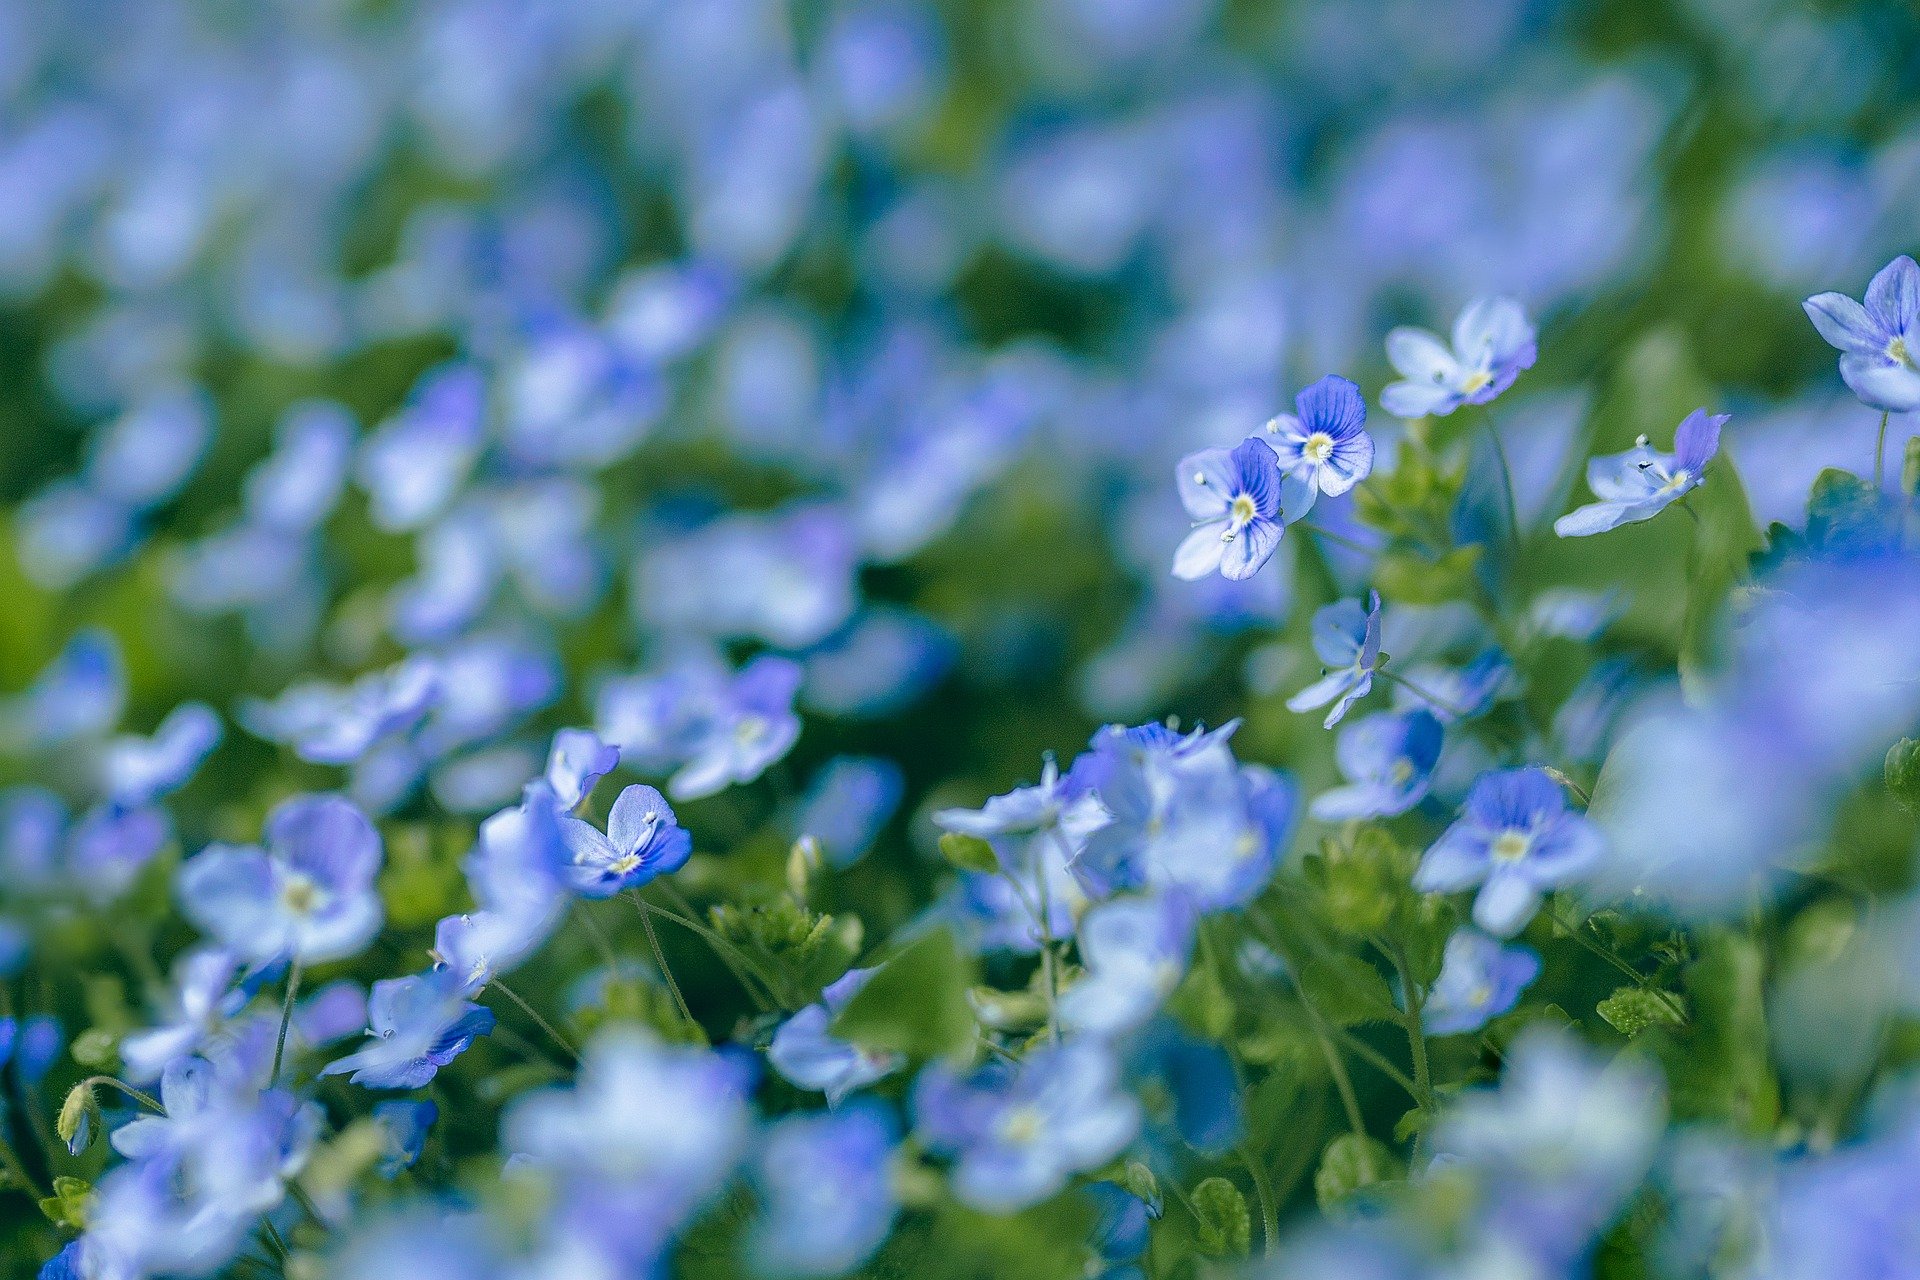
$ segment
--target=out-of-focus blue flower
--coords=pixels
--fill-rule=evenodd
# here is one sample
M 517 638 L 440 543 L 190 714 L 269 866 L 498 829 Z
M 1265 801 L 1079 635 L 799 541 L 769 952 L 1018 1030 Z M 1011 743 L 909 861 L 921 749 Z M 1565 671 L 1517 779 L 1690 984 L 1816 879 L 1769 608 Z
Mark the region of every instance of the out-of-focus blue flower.
M 1451 935 L 1446 944 L 1441 970 L 1422 1008 L 1425 1030 L 1430 1035 L 1451 1035 L 1478 1030 L 1494 1017 L 1509 1011 L 1540 971 L 1539 955 L 1525 946 L 1507 946 L 1473 928 L 1460 928 Z
M 66 876 L 71 886 L 98 906 L 118 899 L 172 837 L 172 823 L 164 810 L 153 805 L 130 808 L 104 803 L 90 811 L 73 826 L 68 835 L 66 853 Z
M 315 529 L 332 513 L 342 493 L 350 469 L 355 426 L 352 416 L 339 404 L 321 401 L 293 406 L 277 425 L 275 451 L 252 469 L 245 482 L 245 508 L 248 519 L 262 527 L 291 532 L 305 532 Z
M 1463 404 L 1486 404 L 1511 386 L 1521 372 L 1533 365 L 1537 355 L 1536 332 L 1520 304 L 1511 298 L 1485 297 L 1472 300 L 1455 319 L 1450 347 L 1431 331 L 1409 327 L 1396 328 L 1387 335 L 1387 356 L 1403 380 L 1389 385 L 1382 393 L 1382 406 L 1389 412 L 1406 419 L 1448 415 Z
M 20 564 L 29 578 L 48 590 L 63 591 L 127 555 L 135 543 L 136 514 L 118 501 L 98 493 L 77 480 L 56 481 L 18 506 Z
M 1077 944 L 1086 974 L 1060 997 L 1060 1018 L 1067 1027 L 1099 1036 L 1111 1036 L 1135 1029 L 1150 1019 L 1184 976 L 1194 934 L 1195 912 L 1178 893 L 1157 897 L 1125 897 L 1101 903 L 1090 909 L 1078 925 Z
M 234 953 L 216 947 L 200 947 L 187 952 L 174 963 L 174 988 L 160 1026 L 130 1034 L 121 1041 L 120 1052 L 129 1079 L 139 1084 L 158 1078 L 171 1063 L 199 1051 L 220 1028 L 243 1009 L 251 993 L 245 985 L 235 987 L 241 965 Z
M 480 989 L 497 972 L 507 972 L 546 940 L 571 899 L 567 880 L 570 861 L 560 826 L 565 815 L 551 789 L 543 781 L 528 785 L 522 804 L 492 815 L 481 824 L 478 843 L 464 866 L 477 911 L 442 918 L 435 931 L 434 959 L 455 973 L 470 991 Z
M 778 1028 L 768 1048 L 768 1060 L 781 1076 L 800 1088 L 823 1091 L 831 1105 L 838 1105 L 849 1093 L 897 1071 L 905 1062 L 900 1054 L 869 1051 L 830 1035 L 827 1030 L 834 1018 L 872 977 L 874 968 L 854 968 L 824 989 L 821 1000 L 798 1011 Z
M 1623 453 L 1590 460 L 1587 475 L 1589 486 L 1601 501 L 1575 510 L 1555 521 L 1554 530 L 1561 537 L 1585 536 L 1605 532 L 1626 524 L 1649 519 L 1702 484 L 1705 468 L 1718 451 L 1721 427 L 1730 415 L 1709 415 L 1703 408 L 1691 412 L 1676 429 L 1675 453 L 1665 455 L 1649 448 L 1645 435 L 1639 438 L 1634 448 Z
M 555 1209 L 545 1225 L 557 1240 L 573 1236 L 585 1243 L 609 1275 L 647 1268 L 690 1215 L 721 1187 L 735 1166 L 748 1137 L 750 1120 L 746 1099 L 751 1074 L 740 1059 L 701 1048 L 665 1045 L 634 1029 L 602 1031 L 586 1048 L 575 1085 L 525 1092 L 511 1103 L 503 1116 L 501 1147 L 555 1181 Z
M 424 974 L 375 982 L 368 1002 L 369 1044 L 322 1067 L 321 1075 L 349 1074 L 351 1082 L 374 1088 L 412 1089 L 426 1085 L 441 1069 L 466 1050 L 476 1036 L 489 1034 L 496 1023 L 493 1011 L 468 1000 L 465 984 L 451 971 L 437 969 Z
M 1512 666 L 1498 649 L 1488 649 L 1463 666 L 1419 663 L 1404 672 L 1407 682 L 1395 685 L 1394 704 L 1403 709 L 1417 705 L 1428 708 L 1444 725 L 1460 719 L 1473 719 L 1485 714 L 1504 691 L 1513 675 Z
M 655 788 L 639 784 L 627 786 L 611 806 L 606 835 L 581 819 L 566 817 L 561 820 L 562 836 L 571 855 L 571 880 L 576 890 L 588 897 L 605 898 L 677 870 L 692 853 L 692 835 L 678 824 L 670 806 Z
M 1474 922 L 1497 937 L 1510 937 L 1521 929 L 1538 909 L 1545 891 L 1577 882 L 1597 866 L 1605 850 L 1600 831 L 1589 819 L 1570 810 L 1564 789 L 1541 769 L 1529 768 L 1484 774 L 1470 790 L 1460 818 L 1429 848 L 1414 877 L 1414 886 L 1425 892 L 1451 892 L 1480 885 L 1473 909 Z
M 416 387 L 406 407 L 361 443 L 356 464 L 356 476 L 369 495 L 374 522 L 383 529 L 396 532 L 425 526 L 448 506 L 477 459 L 485 427 L 485 381 L 479 369 L 457 364 L 427 373 Z
M 199 392 L 166 392 L 127 412 L 92 437 L 85 477 L 93 491 L 141 512 L 169 500 L 187 481 L 201 457 L 211 433 L 211 408 Z
M 48 1013 L 28 1016 L 22 1021 L 13 1059 L 15 1070 L 26 1085 L 35 1086 L 43 1079 L 59 1057 L 66 1044 L 65 1031 L 58 1018 Z
M 1824 1155 L 1804 1157 L 1784 1163 L 1779 1172 L 1775 1199 L 1762 1219 L 1763 1240 L 1753 1273 L 1774 1280 L 1870 1280 L 1875 1277 L 1902 1277 L 1912 1270 L 1920 1205 L 1914 1173 L 1920 1169 L 1920 1133 L 1910 1108 L 1882 1132 Z
M 1374 673 L 1379 661 L 1381 640 L 1380 599 L 1378 592 L 1372 592 L 1365 608 L 1358 601 L 1342 599 L 1319 609 L 1313 618 L 1312 643 L 1326 670 L 1322 678 L 1287 700 L 1288 709 L 1301 712 L 1332 704 L 1323 724 L 1330 729 L 1343 718 L 1352 703 L 1371 691 Z
M 221 739 L 222 729 L 218 716 L 204 704 L 191 701 L 173 709 L 149 738 L 121 737 L 108 744 L 103 755 L 102 770 L 108 797 L 120 805 L 142 805 L 184 786 Z
M 367 1025 L 367 994 L 360 984 L 350 979 L 342 979 L 330 983 L 298 1003 L 293 1012 L 291 1031 L 299 1036 L 301 1043 L 311 1047 L 327 1044 L 361 1032 Z
M 1312 507 L 1316 491 L 1308 480 L 1290 474 L 1283 476 L 1273 449 L 1257 437 L 1250 437 L 1232 450 L 1206 449 L 1182 458 L 1176 471 L 1181 500 L 1195 525 L 1174 553 L 1174 576 L 1191 581 L 1217 572 L 1234 581 L 1252 576 L 1273 555 L 1287 524 L 1302 518 Z
M 271 702 L 252 700 L 242 704 L 239 720 L 253 733 L 268 740 L 291 744 L 300 757 L 315 763 L 344 764 L 359 760 L 383 739 L 417 725 L 441 696 L 443 680 L 437 663 L 416 656 L 383 671 L 370 673 L 346 688 L 314 680 L 293 685 Z
M 900 711 L 927 692 L 951 668 L 957 647 L 951 634 L 933 622 L 907 610 L 885 607 L 865 608 L 848 627 L 805 655 L 802 697 L 808 707 L 835 716 L 881 717 Z
M 1499 1089 L 1475 1091 L 1462 1097 L 1442 1120 L 1433 1137 L 1437 1157 L 1472 1173 L 1481 1184 L 1482 1229 L 1546 1274 L 1561 1273 L 1584 1255 L 1650 1167 L 1665 1117 L 1662 1081 L 1651 1065 L 1625 1056 L 1606 1063 L 1561 1031 L 1536 1028 L 1517 1040 L 1506 1055 L 1506 1070 Z
M 1106 1049 L 1089 1040 L 1039 1048 L 1013 1068 L 997 1063 L 964 1078 L 937 1064 L 924 1069 L 913 1090 L 917 1131 L 932 1151 L 954 1155 L 953 1191 L 965 1204 L 989 1212 L 1009 1212 L 1045 1199 L 1061 1189 L 1070 1175 L 1098 1167 L 1115 1157 L 1134 1138 L 1140 1123 L 1139 1103 L 1120 1086 L 1117 1064 Z
M 561 729 L 554 736 L 544 776 L 559 806 L 566 810 L 576 809 L 590 793 L 597 782 L 617 767 L 620 757 L 618 748 L 604 742 L 589 729 Z
M 1372 714 L 1340 730 L 1334 755 L 1349 784 L 1323 792 L 1311 802 L 1311 816 L 1324 821 L 1393 816 L 1410 810 L 1426 796 L 1445 735 L 1439 719 L 1427 709 Z
M 757 1271 L 771 1277 L 839 1276 L 860 1266 L 885 1240 L 898 1210 L 891 1163 L 897 1135 L 891 1118 L 876 1104 L 856 1104 L 834 1114 L 788 1116 L 771 1127 L 762 1140 L 754 1166 L 755 1179 L 764 1199 L 763 1215 L 754 1226 L 751 1245 Z
M 608 325 L 616 340 L 637 357 L 663 363 L 679 360 L 701 346 L 713 333 L 734 296 L 737 283 L 726 270 L 712 263 L 692 261 L 652 265 L 624 275 L 617 283 L 607 309 Z
M 731 515 L 648 552 L 635 577 L 635 606 L 641 616 L 663 630 L 719 638 L 748 637 L 786 648 L 802 648 L 826 638 L 851 618 L 856 602 L 857 542 L 845 516 L 834 508 L 813 506 L 767 516 Z
M 1357 385 L 1344 377 L 1329 375 L 1302 390 L 1296 398 L 1297 414 L 1279 414 L 1264 427 L 1283 473 L 1308 482 L 1319 492 L 1334 497 L 1347 492 L 1371 473 L 1375 445 L 1365 429 L 1366 407 Z
M 393 1099 L 376 1103 L 372 1110 L 373 1120 L 385 1130 L 386 1146 L 379 1165 L 381 1176 L 390 1179 L 417 1162 L 431 1128 L 437 1120 L 440 1108 L 433 1102 L 426 1100 Z
M 1806 313 L 1825 340 L 1841 352 L 1840 371 L 1848 387 L 1868 406 L 1897 413 L 1920 409 L 1920 268 L 1910 256 L 1900 255 L 1872 277 L 1863 304 L 1839 293 L 1827 292 L 1805 300 Z
M 898 766 L 890 761 L 873 757 L 837 756 L 826 764 L 814 777 L 792 825 L 795 835 L 813 837 L 831 867 L 849 866 L 865 854 L 900 802 L 905 782 Z
M 62 847 L 67 833 L 68 813 L 65 805 L 56 794 L 38 786 L 11 787 L 0 793 L 0 865 L 16 893 L 44 892 L 57 886 L 62 872 Z
M 384 914 L 374 882 L 382 858 L 381 836 L 365 816 L 346 799 L 336 795 L 305 795 L 282 802 L 266 819 L 265 847 L 212 845 L 183 864 L 178 875 L 178 894 L 184 912 L 194 923 L 242 957 L 261 964 L 288 956 L 309 964 L 357 954 L 378 931 Z
M 17 750 L 43 750 L 107 732 L 119 721 L 126 695 L 126 678 L 119 647 L 111 633 L 88 629 L 75 634 L 25 691 L 8 699 L 0 710 L 0 721 L 8 745 Z
M 605 467 L 630 454 L 661 415 L 667 400 L 658 375 L 649 365 L 635 360 L 594 326 L 569 318 L 542 316 L 532 323 L 502 379 L 505 444 L 517 459 L 535 466 Z
M 798 664 L 775 655 L 763 655 L 754 659 L 731 680 L 719 703 L 691 739 L 685 762 L 669 781 L 668 789 L 677 799 L 690 800 L 713 794 L 729 786 L 753 781 L 789 751 L 800 733 L 800 722 L 792 707 L 803 674 Z

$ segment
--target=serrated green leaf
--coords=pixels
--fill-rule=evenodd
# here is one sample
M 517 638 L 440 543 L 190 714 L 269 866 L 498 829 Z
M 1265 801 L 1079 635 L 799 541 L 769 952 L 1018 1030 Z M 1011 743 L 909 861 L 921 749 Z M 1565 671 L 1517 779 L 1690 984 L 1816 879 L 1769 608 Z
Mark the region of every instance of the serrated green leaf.
M 1321 1015 L 1338 1026 L 1349 1026 L 1371 1021 L 1398 1021 L 1400 1014 L 1384 977 L 1373 966 L 1354 956 L 1342 953 L 1332 953 L 1311 959 L 1301 968 L 1299 979 L 1303 989 Z
M 1889 749 L 1885 758 L 1883 772 L 1885 786 L 1896 801 L 1908 810 L 1920 810 L 1920 740 L 1905 737 Z
M 1194 1188 L 1190 1195 L 1197 1222 L 1195 1246 L 1205 1255 L 1215 1257 L 1245 1257 L 1250 1250 L 1251 1236 L 1251 1217 L 1244 1195 L 1233 1183 L 1222 1177 L 1215 1176 L 1207 1179 Z
M 1683 1006 L 1678 996 L 1668 993 L 1626 985 L 1618 989 L 1595 1008 L 1598 1015 L 1623 1036 L 1633 1037 L 1650 1027 L 1658 1025 L 1680 1025 L 1684 1020 Z

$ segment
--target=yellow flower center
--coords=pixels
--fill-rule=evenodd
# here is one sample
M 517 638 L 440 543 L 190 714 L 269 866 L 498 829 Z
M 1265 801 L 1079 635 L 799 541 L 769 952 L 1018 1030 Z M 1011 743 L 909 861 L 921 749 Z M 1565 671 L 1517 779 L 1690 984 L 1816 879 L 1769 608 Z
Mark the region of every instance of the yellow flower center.
M 281 890 L 281 902 L 291 913 L 304 916 L 310 914 L 319 904 L 322 896 L 319 887 L 304 876 L 294 876 L 288 880 Z
M 1335 445 L 1333 438 L 1327 432 L 1313 432 L 1302 445 L 1302 456 L 1311 463 L 1324 464 L 1332 455 Z
M 1484 388 L 1494 380 L 1491 371 L 1477 370 L 1465 378 L 1462 388 L 1464 394 L 1470 395 Z
M 1528 854 L 1531 844 L 1531 837 L 1525 832 L 1511 829 L 1502 832 L 1493 840 L 1490 849 L 1490 855 L 1495 862 L 1502 863 L 1518 862 Z
M 1026 1145 L 1036 1140 L 1042 1130 L 1043 1118 L 1037 1107 L 1023 1106 L 1010 1110 L 1001 1123 L 1001 1136 L 1005 1142 L 1016 1145 Z
M 1887 356 L 1895 362 L 1906 365 L 1911 368 L 1915 366 L 1914 357 L 1903 337 L 1897 335 L 1888 344 L 1886 351 Z

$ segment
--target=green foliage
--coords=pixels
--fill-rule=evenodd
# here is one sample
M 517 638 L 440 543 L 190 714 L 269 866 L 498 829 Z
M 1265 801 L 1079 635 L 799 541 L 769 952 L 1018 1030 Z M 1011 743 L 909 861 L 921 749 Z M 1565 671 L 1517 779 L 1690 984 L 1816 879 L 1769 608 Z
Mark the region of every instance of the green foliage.
M 998 857 L 988 842 L 977 837 L 955 832 L 941 834 L 939 841 L 939 849 L 948 862 L 961 870 L 985 874 L 997 874 L 1001 869 Z
M 1249 1252 L 1251 1235 L 1251 1217 L 1245 1197 L 1238 1187 L 1223 1177 L 1215 1176 L 1204 1180 L 1192 1190 L 1190 1197 L 1196 1221 L 1196 1245 L 1201 1252 L 1212 1257 L 1243 1257 Z
M 90 1183 L 80 1177 L 55 1176 L 52 1184 L 53 1194 L 40 1200 L 39 1205 L 44 1215 L 57 1226 L 76 1231 L 85 1227 L 93 1189 Z
M 977 1027 L 967 991 L 976 981 L 976 962 L 959 947 L 951 931 L 938 927 L 907 946 L 879 968 L 832 1022 L 830 1033 L 871 1050 L 901 1052 L 919 1059 L 968 1056 L 972 1050 Z
M 1392 1152 L 1381 1143 L 1369 1136 L 1346 1133 L 1335 1138 L 1324 1150 L 1314 1177 L 1314 1189 L 1317 1202 L 1323 1210 L 1332 1210 L 1359 1192 L 1399 1176 L 1397 1162 Z
M 1651 1026 L 1681 1024 L 1685 1019 L 1684 1010 L 1679 999 L 1673 994 L 1636 986 L 1620 987 L 1597 1006 L 1596 1011 L 1613 1028 L 1630 1039 Z
M 1887 751 L 1883 768 L 1884 784 L 1893 798 L 1909 811 L 1920 811 L 1920 740 L 1903 738 Z

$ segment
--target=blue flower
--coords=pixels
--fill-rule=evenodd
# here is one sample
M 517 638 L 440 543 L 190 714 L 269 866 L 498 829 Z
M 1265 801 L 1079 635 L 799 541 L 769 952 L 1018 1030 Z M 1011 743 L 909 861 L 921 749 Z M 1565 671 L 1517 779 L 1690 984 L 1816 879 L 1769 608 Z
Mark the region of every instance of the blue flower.
M 1357 601 L 1344 599 L 1320 608 L 1313 617 L 1312 645 L 1327 670 L 1321 679 L 1288 699 L 1288 709 L 1301 712 L 1332 704 L 1323 724 L 1329 729 L 1341 720 L 1353 702 L 1370 692 L 1381 650 L 1380 595 L 1375 591 L 1364 608 Z
M 789 751 L 800 734 L 800 723 L 792 705 L 801 680 L 801 668 L 789 659 L 771 655 L 757 657 L 738 673 L 695 733 L 684 764 L 669 781 L 668 789 L 676 799 L 691 800 L 714 794 L 730 785 L 753 781 Z
M 390 1179 L 416 1163 L 423 1149 L 427 1137 L 439 1114 L 439 1108 L 434 1102 L 425 1100 L 394 1099 L 376 1103 L 372 1109 L 372 1118 L 385 1131 L 386 1147 L 379 1164 L 381 1176 Z
M 560 828 L 564 816 L 551 789 L 542 781 L 528 785 L 522 804 L 496 813 L 481 823 L 478 843 L 463 867 L 478 910 L 444 918 L 437 924 L 433 953 L 436 961 L 458 974 L 471 991 L 480 988 L 497 972 L 507 971 L 542 944 L 556 926 L 569 901 L 570 856 Z
M 202 702 L 182 703 L 163 720 L 150 738 L 120 737 L 107 746 L 101 765 L 109 798 L 121 805 L 142 805 L 184 786 L 219 742 L 223 731 L 218 716 Z
M 1067 1027 L 1094 1035 L 1111 1036 L 1135 1029 L 1151 1018 L 1184 977 L 1195 930 L 1194 909 L 1178 893 L 1159 897 L 1127 897 L 1100 903 L 1089 910 L 1078 925 L 1077 939 L 1081 962 L 1087 973 L 1060 997 L 1060 1019 Z
M 838 756 L 828 762 L 813 778 L 792 827 L 796 835 L 816 839 L 830 867 L 848 867 L 866 853 L 898 805 L 905 785 L 899 767 L 888 760 L 870 757 Z
M 1428 708 L 1442 724 L 1452 724 L 1458 719 L 1473 719 L 1485 714 L 1505 689 L 1513 673 L 1511 665 L 1498 649 L 1488 649 L 1461 667 L 1421 663 L 1405 672 L 1408 683 L 1395 685 L 1394 704 L 1401 709 L 1417 706 Z
M 822 1277 L 842 1275 L 860 1266 L 885 1240 L 899 1208 L 892 1166 L 896 1137 L 893 1121 L 876 1105 L 853 1105 L 839 1113 L 786 1117 L 767 1130 L 754 1163 L 755 1181 L 763 1197 L 764 1213 L 753 1229 L 751 1246 L 759 1274 L 774 1277 Z
M 1139 1103 L 1120 1086 L 1118 1067 L 1110 1053 L 1095 1042 L 1082 1040 L 1039 1048 L 1011 1069 L 999 1062 L 963 1078 L 938 1063 L 923 1070 L 913 1095 L 918 1132 L 931 1151 L 954 1155 L 953 1190 L 962 1202 L 981 1211 L 1003 1213 L 1031 1205 L 1058 1192 L 1072 1174 L 1097 1168 L 1115 1157 L 1135 1137 L 1141 1119 Z
M 1336 742 L 1335 757 L 1349 785 L 1328 790 L 1315 798 L 1310 807 L 1311 816 L 1324 821 L 1393 816 L 1410 810 L 1426 796 L 1445 735 L 1438 717 L 1424 709 L 1370 715 L 1342 729 Z
M 383 740 L 414 727 L 427 715 L 442 694 L 443 682 L 438 663 L 415 656 L 382 671 L 367 674 L 346 688 L 315 680 L 296 684 L 271 701 L 250 700 L 242 705 L 240 720 L 251 732 L 267 740 L 288 743 L 303 760 L 325 764 L 346 764 L 359 760 Z
M 44 750 L 107 732 L 119 721 L 126 695 L 126 676 L 119 646 L 112 633 L 90 629 L 76 633 L 54 659 L 39 673 L 31 687 L 0 705 L 0 730 L 9 745 L 24 750 Z
M 178 872 L 178 893 L 184 911 L 195 924 L 244 958 L 261 964 L 291 955 L 306 964 L 341 958 L 358 953 L 379 930 L 383 912 L 374 882 L 382 857 L 380 835 L 361 812 L 338 795 L 306 795 L 285 800 L 267 817 L 265 847 L 213 845 L 187 861 Z
M 369 1043 L 357 1051 L 327 1064 L 321 1071 L 322 1076 L 350 1073 L 351 1082 L 374 1088 L 412 1089 L 425 1085 L 442 1068 L 466 1050 L 476 1036 L 489 1034 L 496 1023 L 493 1011 L 466 999 L 467 989 L 458 974 L 438 969 L 423 974 L 375 982 L 368 1002 Z
M 587 897 L 605 898 L 679 869 L 692 853 L 692 836 L 678 825 L 671 807 L 655 788 L 638 784 L 625 787 L 610 809 L 606 835 L 581 819 L 562 817 L 560 830 L 571 856 L 570 878 L 575 889 Z
M 618 748 L 604 742 L 591 729 L 562 729 L 555 734 L 544 775 L 559 806 L 567 810 L 576 809 L 591 792 L 595 784 L 619 765 L 620 755 Z
M 1524 946 L 1507 946 L 1473 928 L 1460 928 L 1451 935 L 1446 944 L 1441 970 L 1423 1006 L 1423 1025 L 1427 1035 L 1452 1035 L 1478 1030 L 1491 1019 L 1510 1010 L 1540 972 L 1539 954 Z
M 120 1044 L 120 1054 L 130 1079 L 139 1084 L 159 1077 L 172 1062 L 199 1051 L 218 1030 L 241 1011 L 252 993 L 247 984 L 236 985 L 241 966 L 235 954 L 220 948 L 200 947 L 188 952 L 174 963 L 174 988 L 162 1026 L 129 1034 Z
M 1283 473 L 1308 482 L 1319 492 L 1333 497 L 1345 493 L 1371 473 L 1375 445 L 1365 429 L 1366 407 L 1357 385 L 1344 377 L 1329 374 L 1300 392 L 1295 401 L 1298 415 L 1280 414 L 1265 425 Z
M 868 1051 L 828 1034 L 829 1024 L 875 973 L 875 968 L 855 968 L 825 988 L 821 1000 L 798 1011 L 778 1028 L 768 1048 L 768 1060 L 781 1076 L 797 1087 L 824 1092 L 830 1104 L 837 1104 L 851 1092 L 886 1076 L 903 1066 L 904 1059 L 897 1053 Z
M 1721 427 L 1729 415 L 1709 415 L 1701 408 L 1688 415 L 1676 430 L 1674 454 L 1663 454 L 1649 448 L 1646 436 L 1641 436 L 1634 448 L 1621 454 L 1595 458 L 1588 465 L 1588 485 L 1602 501 L 1582 507 L 1556 520 L 1553 530 L 1563 538 L 1603 533 L 1625 524 L 1648 520 L 1702 484 L 1705 468 L 1718 451 Z
M 100 906 L 118 899 L 172 837 L 172 825 L 164 809 L 152 805 L 128 808 L 108 803 L 97 806 L 75 824 L 68 836 L 66 875 L 72 886 L 94 903 Z
M 1414 886 L 1425 892 L 1450 892 L 1481 885 L 1473 909 L 1473 921 L 1497 937 L 1511 937 L 1534 915 L 1546 890 L 1572 884 L 1594 868 L 1604 852 L 1599 829 L 1587 818 L 1570 810 L 1564 790 L 1540 768 L 1526 768 L 1483 774 L 1468 793 L 1461 816 L 1428 850 L 1414 877 Z
M 54 1065 L 66 1043 L 64 1029 L 57 1017 L 49 1014 L 27 1016 L 22 1022 L 14 1055 L 15 1069 L 22 1081 L 29 1086 L 37 1085 Z
M 1177 480 L 1181 500 L 1195 525 L 1176 551 L 1173 568 L 1174 576 L 1192 581 L 1216 572 L 1233 581 L 1250 577 L 1271 557 L 1283 534 L 1285 524 L 1302 518 L 1313 505 L 1315 490 L 1304 480 L 1282 475 L 1273 449 L 1256 437 L 1250 437 L 1232 450 L 1208 449 L 1184 457 L 1178 465 Z
M 1898 256 L 1873 277 L 1866 291 L 1865 305 L 1837 292 L 1826 292 L 1807 299 L 1803 307 L 1822 337 L 1841 352 L 1840 370 L 1845 383 L 1865 405 L 1891 412 L 1906 412 L 1920 408 L 1920 268 L 1910 256 Z
M 1472 301 L 1459 313 L 1453 328 L 1451 349 L 1434 333 L 1421 328 L 1399 327 L 1390 332 L 1385 343 L 1389 359 L 1404 380 L 1388 385 L 1382 393 L 1382 405 L 1387 411 L 1405 419 L 1447 415 L 1464 404 L 1486 404 L 1511 386 L 1520 373 L 1534 364 L 1537 354 L 1536 332 L 1520 304 L 1509 297 L 1481 298 Z
M 422 527 L 441 513 L 464 483 L 480 453 L 486 430 L 486 382 L 480 370 L 469 365 L 451 365 L 430 371 L 418 381 L 405 408 L 361 443 L 356 461 L 356 478 L 369 495 L 372 520 L 382 530 L 399 531 Z

